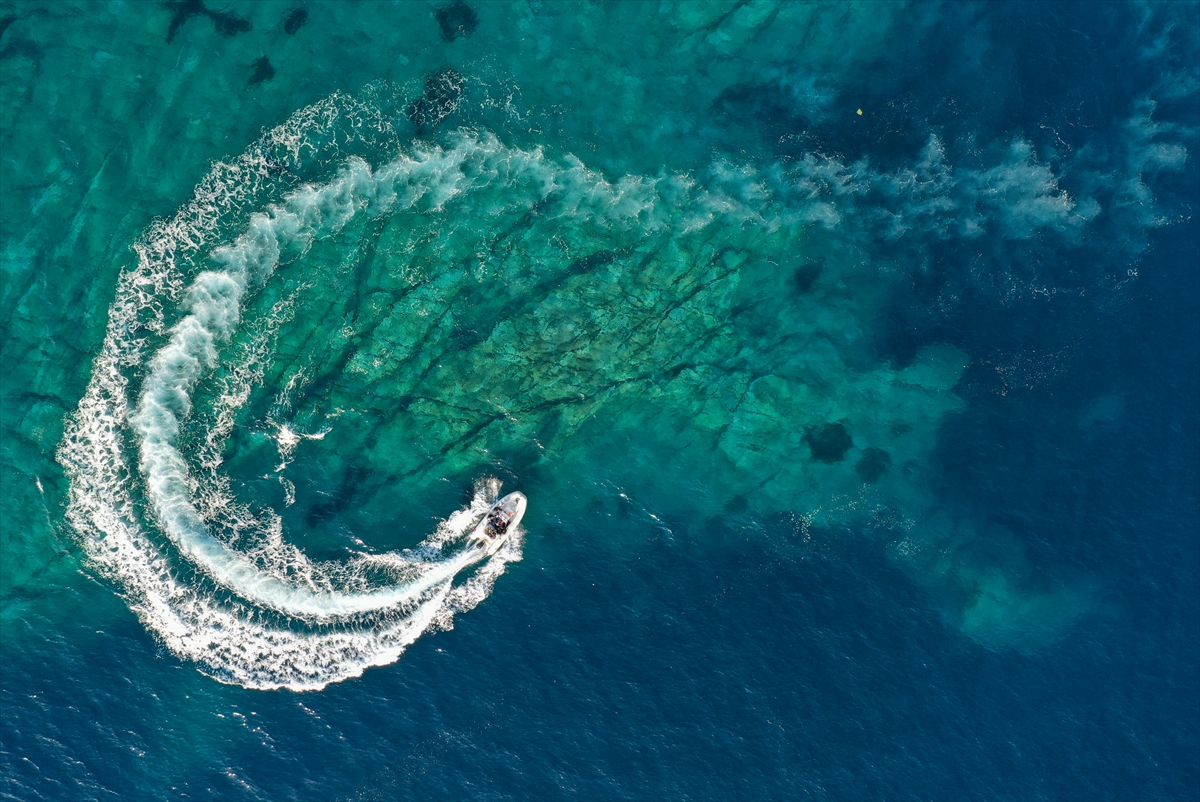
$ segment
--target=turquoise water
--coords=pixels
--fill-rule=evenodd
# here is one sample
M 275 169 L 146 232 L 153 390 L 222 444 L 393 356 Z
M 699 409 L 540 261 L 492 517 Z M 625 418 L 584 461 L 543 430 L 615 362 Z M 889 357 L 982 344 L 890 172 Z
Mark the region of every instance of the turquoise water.
M 1200 5 L 761 3 L 5 3 L 1 9 L 4 473 L 0 624 L 4 641 L 4 793 L 14 798 L 774 797 L 1186 797 L 1198 783 L 1197 483 L 1196 144 Z M 491 500 L 514 489 L 531 500 L 521 530 L 492 557 L 464 548 Z

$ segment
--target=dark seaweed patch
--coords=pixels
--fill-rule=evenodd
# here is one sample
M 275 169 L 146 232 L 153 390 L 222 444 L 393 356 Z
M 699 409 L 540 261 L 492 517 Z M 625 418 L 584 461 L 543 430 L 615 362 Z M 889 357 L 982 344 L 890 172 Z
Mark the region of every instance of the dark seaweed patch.
M 210 11 L 208 15 L 213 22 L 218 33 L 226 37 L 230 37 L 240 32 L 246 32 L 251 30 L 252 25 L 248 19 L 239 17 L 230 13 Z
M 822 256 L 806 262 L 795 270 L 792 277 L 793 284 L 801 294 L 808 292 L 823 272 L 824 260 Z
M 852 445 L 851 437 L 845 425 L 839 422 L 834 422 L 808 428 L 805 432 L 804 440 L 808 444 L 814 460 L 830 464 L 842 461 Z
M 723 511 L 727 514 L 741 514 L 746 512 L 749 506 L 748 502 L 744 495 L 737 495 L 730 499 L 725 506 Z
M 175 12 L 168 29 L 166 40 L 170 44 L 180 29 L 191 17 L 199 15 L 207 16 L 213 23 L 218 33 L 228 38 L 242 32 L 246 32 L 252 29 L 251 22 L 230 12 L 210 10 L 201 0 L 171 0 L 164 5 Z
M 426 80 L 421 96 L 410 104 L 406 110 L 407 116 L 416 127 L 419 135 L 436 127 L 457 108 L 464 84 L 464 78 L 453 69 L 443 68 Z
M 45 54 L 42 50 L 31 42 L 17 39 L 0 50 L 0 60 L 22 57 L 27 59 L 32 63 L 35 73 L 40 73 L 43 58 Z
M 456 1 L 435 10 L 434 15 L 441 30 L 441 35 L 444 41 L 449 42 L 453 41 L 460 36 L 471 36 L 478 27 L 478 15 L 471 7 L 461 0 Z
M 15 15 L 9 15 L 0 20 L 0 38 L 2 38 L 5 32 L 10 25 L 18 19 Z
M 580 274 L 593 269 L 609 265 L 618 259 L 622 253 L 610 250 L 603 250 L 574 261 L 568 268 L 568 272 L 573 275 Z
M 248 84 L 252 86 L 257 85 L 270 80 L 275 76 L 276 72 L 275 68 L 270 63 L 268 57 L 264 55 L 255 61 L 253 64 L 254 71 L 249 79 Z
M 307 23 L 308 13 L 304 8 L 296 8 L 287 15 L 283 22 L 283 29 L 286 34 L 293 35 Z
M 205 10 L 200 0 L 193 0 L 189 2 L 185 0 L 172 4 L 167 5 L 175 9 L 175 13 L 169 25 L 166 37 L 167 43 L 171 43 L 179 29 L 193 16 Z
M 873 484 L 887 471 L 891 464 L 891 458 L 888 452 L 882 449 L 874 447 L 867 447 L 856 464 L 855 469 L 862 481 L 867 484 Z
M 459 348 L 465 350 L 473 347 L 487 338 L 488 333 L 472 326 L 456 324 L 452 330 L 452 337 Z

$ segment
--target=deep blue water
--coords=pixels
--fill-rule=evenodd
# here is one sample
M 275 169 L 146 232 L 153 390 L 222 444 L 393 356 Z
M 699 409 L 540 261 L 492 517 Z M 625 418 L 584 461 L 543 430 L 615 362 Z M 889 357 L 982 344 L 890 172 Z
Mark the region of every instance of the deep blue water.
M 793 6 L 774 7 L 747 42 L 685 38 L 671 8 L 543 4 L 532 29 L 515 29 L 503 6 L 479 3 L 479 28 L 448 43 L 438 36 L 431 5 L 309 3 L 306 26 L 281 34 L 287 3 L 233 4 L 255 27 L 227 38 L 196 17 L 165 43 L 171 13 L 134 6 L 2 4 L 3 158 L 4 483 L 0 638 L 0 796 L 13 799 L 1114 799 L 1200 799 L 1200 101 L 1200 3 L 846 5 L 804 21 Z M 104 570 L 73 522 L 63 417 L 77 416 L 138 234 L 186 203 L 214 159 L 236 157 L 262 130 L 330 94 L 388 79 L 412 98 L 443 60 L 474 80 L 445 128 L 417 134 L 442 142 L 454 124 L 492 130 L 506 146 L 575 155 L 607 176 L 686 172 L 703 185 L 713 162 L 794 168 L 816 153 L 871 185 L 840 203 L 839 226 L 802 225 L 800 242 L 823 253 L 814 286 L 836 329 L 858 332 L 812 385 L 840 398 L 870 398 L 882 385 L 836 377 L 923 364 L 923 346 L 951 345 L 968 358 L 956 383 L 911 405 L 962 399 L 931 417 L 929 444 L 909 448 L 898 425 L 879 495 L 848 504 L 841 482 L 856 469 L 824 466 L 811 435 L 788 461 L 820 463 L 792 487 L 692 433 L 668 361 L 649 348 L 602 365 L 607 375 L 641 359 L 655 380 L 577 423 L 529 410 L 527 428 L 496 436 L 442 410 L 424 419 L 428 438 L 380 457 L 391 425 L 364 412 L 352 436 L 329 411 L 342 398 L 391 392 L 383 377 L 361 386 L 333 351 L 343 295 L 370 296 L 369 253 L 399 246 L 373 222 L 326 237 L 246 304 L 248 321 L 307 278 L 317 298 L 280 326 L 274 358 L 224 451 L 239 497 L 279 507 L 291 539 L 330 554 L 412 547 L 487 474 L 530 496 L 522 552 L 479 604 L 385 663 L 309 692 L 245 689 L 131 612 L 137 592 Z M 659 233 L 580 233 L 561 276 L 529 286 L 505 262 L 496 285 L 522 290 L 445 334 L 446 394 L 468 386 L 485 325 L 605 306 L 602 293 L 576 283 L 608 263 L 572 261 L 589 242 L 626 254 Z M 719 367 L 785 375 L 783 353 L 816 354 L 821 337 L 771 339 L 813 308 L 787 306 L 761 264 L 788 263 L 749 222 L 717 229 L 751 255 L 727 315 L 745 348 Z M 266 424 L 296 353 L 316 353 L 292 421 L 308 433 L 333 420 L 328 438 L 296 447 L 294 508 L 287 512 Z M 143 98 L 133 120 L 90 120 L 128 78 L 78 66 L 103 64 L 88 24 L 139 49 L 121 69 L 147 75 L 168 111 Z M 956 176 L 932 196 L 889 190 L 886 177 L 914 168 L 934 134 Z M 619 109 L 589 95 L 605 66 L 597 51 L 642 77 L 644 94 Z M 154 521 L 141 467 L 129 478 L 134 509 L 181 578 L 208 592 Z M 87 169 L 39 162 L 50 130 Z M 1038 165 L 1074 200 L 1069 214 L 1048 209 Z M 525 99 L 509 118 L 479 99 L 500 85 Z M 278 70 L 257 96 L 244 75 L 264 52 Z M 1007 612 L 978 625 L 976 599 L 992 593 Z M 703 28 L 713 37 L 737 23 L 738 3 Z M 858 435 L 867 416 L 852 399 L 838 409 Z M 692 301 L 663 288 L 662 320 Z M 384 337 L 382 323 L 354 340 L 359 354 Z M 483 201 L 453 213 L 487 228 Z M 906 542 L 951 564 L 897 556 Z M 376 168 L 395 153 L 372 143 L 364 155 Z M 472 432 L 460 450 L 436 426 Z M 329 181 L 334 168 L 321 163 L 303 180 Z M 193 135 L 220 108 L 224 127 Z M 219 231 L 225 242 L 244 228 L 244 215 Z M 407 395 L 396 417 L 426 413 Z M 1035 156 L 1010 157 L 1014 141 L 1028 142 Z M 149 367 L 123 367 L 138 387 Z M 469 235 L 435 220 L 444 239 Z M 80 242 L 64 257 L 63 230 Z M 691 355 L 680 338 L 662 348 Z

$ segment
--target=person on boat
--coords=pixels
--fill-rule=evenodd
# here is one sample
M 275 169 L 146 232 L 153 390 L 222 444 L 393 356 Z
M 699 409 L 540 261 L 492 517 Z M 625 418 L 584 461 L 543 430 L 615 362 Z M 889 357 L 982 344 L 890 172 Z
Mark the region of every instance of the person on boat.
M 493 536 L 498 536 L 502 534 L 506 531 L 508 522 L 506 518 L 501 510 L 494 510 L 488 517 L 488 528 Z

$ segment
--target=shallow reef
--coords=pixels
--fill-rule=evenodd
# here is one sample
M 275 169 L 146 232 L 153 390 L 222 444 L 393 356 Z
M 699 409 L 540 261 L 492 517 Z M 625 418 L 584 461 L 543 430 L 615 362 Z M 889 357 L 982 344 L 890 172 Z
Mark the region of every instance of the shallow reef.
M 282 27 L 285 33 L 290 36 L 295 34 L 307 23 L 308 17 L 308 12 L 303 8 L 297 8 L 290 11 L 284 19 L 282 23 Z

